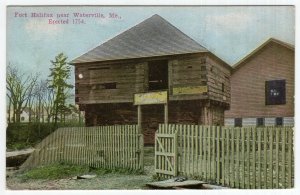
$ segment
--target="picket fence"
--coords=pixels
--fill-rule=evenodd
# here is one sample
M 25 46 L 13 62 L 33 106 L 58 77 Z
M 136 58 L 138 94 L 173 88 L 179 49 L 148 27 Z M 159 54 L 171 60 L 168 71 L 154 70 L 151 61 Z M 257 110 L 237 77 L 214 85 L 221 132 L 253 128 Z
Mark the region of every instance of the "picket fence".
M 176 176 L 185 176 L 198 179 L 219 185 L 235 188 L 247 189 L 292 188 L 294 185 L 294 159 L 293 136 L 294 131 L 292 127 L 265 127 L 261 128 L 255 127 L 244 127 L 240 128 L 192 125 L 171 124 L 165 125 L 160 125 L 155 137 L 155 171 L 158 176 L 165 178 L 170 178 Z
M 86 165 L 98 168 L 100 167 L 113 169 L 114 168 L 122 168 L 136 170 L 143 170 L 143 136 L 139 132 L 138 125 L 117 125 L 113 126 L 83 127 L 64 128 L 60 128 L 51 134 L 35 147 L 35 151 L 31 155 L 24 163 L 21 167 L 21 169 L 26 169 L 42 165 L 46 165 L 57 162 L 63 162 L 80 165 Z

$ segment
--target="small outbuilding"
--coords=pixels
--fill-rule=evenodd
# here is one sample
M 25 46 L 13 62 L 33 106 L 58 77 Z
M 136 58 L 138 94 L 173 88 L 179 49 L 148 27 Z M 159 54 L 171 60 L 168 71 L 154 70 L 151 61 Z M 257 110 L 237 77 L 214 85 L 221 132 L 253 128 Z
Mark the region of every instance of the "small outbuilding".
M 272 38 L 265 42 L 241 60 L 234 66 L 230 80 L 231 84 L 231 103 L 230 110 L 225 112 L 225 125 L 230 126 L 269 126 L 294 125 L 294 86 L 295 81 L 294 77 L 295 73 L 295 57 L 294 46 L 279 40 Z
M 231 67 L 225 62 L 157 14 L 149 18 L 91 50 L 70 62 L 75 68 L 75 80 L 76 102 L 85 113 L 87 126 L 123 124 L 136 124 L 138 120 L 138 113 L 141 118 L 141 124 L 146 144 L 154 144 L 154 133 L 158 128 L 158 124 L 163 122 L 192 124 L 215 125 L 224 125 L 224 110 L 229 109 L 230 97 L 230 79 Z

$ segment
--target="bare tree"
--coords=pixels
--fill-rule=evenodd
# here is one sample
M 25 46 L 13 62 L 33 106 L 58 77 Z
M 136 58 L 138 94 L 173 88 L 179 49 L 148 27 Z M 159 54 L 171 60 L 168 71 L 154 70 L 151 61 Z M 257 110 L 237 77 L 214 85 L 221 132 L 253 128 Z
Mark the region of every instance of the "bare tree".
M 42 102 L 43 108 L 46 112 L 47 116 L 47 123 L 50 123 L 50 120 L 53 119 L 54 111 L 54 105 L 55 93 L 53 88 L 49 87 L 49 83 L 47 81 L 45 84 L 46 86 L 43 97 L 42 98 Z
M 29 74 L 31 75 L 24 75 L 26 74 L 20 72 L 17 68 L 11 64 L 7 67 L 6 87 L 7 89 L 7 96 L 11 102 L 11 103 L 13 110 L 13 122 L 20 122 L 20 116 L 23 111 L 23 110 L 27 105 L 29 100 L 32 95 L 33 89 L 36 83 L 38 77 L 37 73 L 36 75 Z

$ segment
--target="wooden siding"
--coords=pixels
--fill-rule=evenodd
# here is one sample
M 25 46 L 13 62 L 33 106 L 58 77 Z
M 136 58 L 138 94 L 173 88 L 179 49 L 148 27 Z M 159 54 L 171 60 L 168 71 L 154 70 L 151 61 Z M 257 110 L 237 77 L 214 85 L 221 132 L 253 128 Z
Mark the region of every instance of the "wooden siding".
M 294 72 L 295 66 L 294 55 L 294 51 L 274 42 L 271 42 L 249 59 L 244 62 L 246 64 L 241 64 L 238 69 L 234 70 L 230 80 L 231 84 L 231 103 L 230 110 L 225 112 L 225 118 L 264 117 L 294 117 Z M 282 105 L 265 105 L 265 81 L 274 80 L 282 80 L 280 79 L 286 80 L 286 104 Z

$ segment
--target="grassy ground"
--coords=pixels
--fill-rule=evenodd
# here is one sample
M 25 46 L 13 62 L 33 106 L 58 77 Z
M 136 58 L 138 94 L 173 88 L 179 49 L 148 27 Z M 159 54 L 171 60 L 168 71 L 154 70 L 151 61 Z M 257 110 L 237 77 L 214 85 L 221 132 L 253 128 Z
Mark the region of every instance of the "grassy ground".
M 154 147 L 145 147 L 145 157 L 144 159 L 145 165 L 143 174 L 134 172 L 127 170 L 116 170 L 112 171 L 103 169 L 91 169 L 88 167 L 63 164 L 56 164 L 38 168 L 25 172 L 21 173 L 17 171 L 7 171 L 7 189 L 14 190 L 26 190 L 24 189 L 33 190 L 77 190 L 118 189 L 147 189 L 145 184 L 152 181 L 152 176 L 154 173 Z M 98 175 L 94 178 L 90 179 L 72 179 L 76 176 L 84 175 L 85 174 L 89 174 Z

